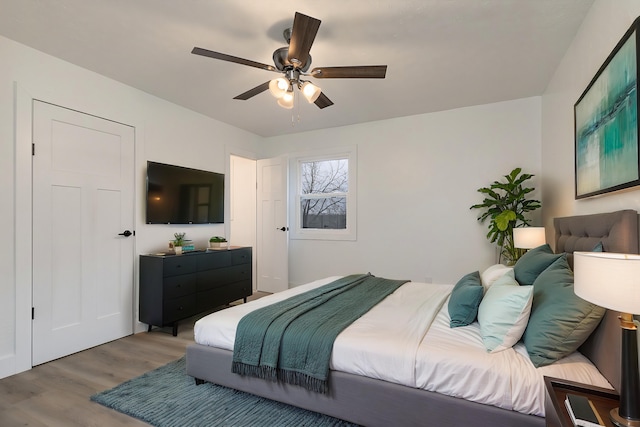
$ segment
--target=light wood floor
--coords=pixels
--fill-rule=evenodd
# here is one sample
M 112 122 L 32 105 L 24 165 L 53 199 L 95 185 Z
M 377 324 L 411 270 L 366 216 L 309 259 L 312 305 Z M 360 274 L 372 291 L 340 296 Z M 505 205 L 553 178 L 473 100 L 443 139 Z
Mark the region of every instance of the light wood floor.
M 150 332 L 139 333 L 38 366 L 28 371 L 0 380 L 0 427 L 26 426 L 42 427 L 103 426 L 149 426 L 147 424 L 90 401 L 89 397 L 97 392 L 108 389 L 183 356 L 187 345 L 193 342 L 193 324 L 198 317 L 180 322 L 177 337 L 172 337 L 171 328 L 154 329 Z M 256 293 L 250 299 L 258 298 L 266 294 Z

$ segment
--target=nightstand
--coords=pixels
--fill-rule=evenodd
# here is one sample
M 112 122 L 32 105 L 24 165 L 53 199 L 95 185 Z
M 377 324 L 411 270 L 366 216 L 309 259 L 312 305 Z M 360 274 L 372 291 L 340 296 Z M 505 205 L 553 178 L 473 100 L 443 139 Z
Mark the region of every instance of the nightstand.
M 619 396 L 614 390 L 607 389 L 583 384 L 576 382 L 546 376 L 544 377 L 546 389 L 545 403 L 546 423 L 546 427 L 573 427 L 573 424 L 566 409 L 564 401 L 567 393 L 570 393 L 587 396 L 592 402 L 606 426 L 615 427 L 609 418 L 609 413 L 611 409 L 618 407 L 619 403 Z

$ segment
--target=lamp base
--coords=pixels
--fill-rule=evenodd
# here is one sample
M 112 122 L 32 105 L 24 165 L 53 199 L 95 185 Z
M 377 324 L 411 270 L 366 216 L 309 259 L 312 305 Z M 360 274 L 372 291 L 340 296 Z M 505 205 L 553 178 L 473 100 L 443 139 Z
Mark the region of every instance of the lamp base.
M 630 419 L 623 417 L 619 415 L 619 408 L 615 408 L 610 411 L 610 418 L 613 423 L 617 426 L 622 427 L 640 427 L 640 419 Z

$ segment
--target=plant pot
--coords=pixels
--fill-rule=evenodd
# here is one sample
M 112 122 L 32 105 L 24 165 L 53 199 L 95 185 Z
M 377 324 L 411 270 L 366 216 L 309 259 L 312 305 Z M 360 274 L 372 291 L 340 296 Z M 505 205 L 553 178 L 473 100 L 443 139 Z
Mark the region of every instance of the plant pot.
M 209 242 L 209 247 L 215 249 L 219 248 L 223 248 L 227 247 L 228 242 Z
M 174 246 L 174 251 L 176 255 L 181 255 L 183 253 L 183 249 L 182 246 Z

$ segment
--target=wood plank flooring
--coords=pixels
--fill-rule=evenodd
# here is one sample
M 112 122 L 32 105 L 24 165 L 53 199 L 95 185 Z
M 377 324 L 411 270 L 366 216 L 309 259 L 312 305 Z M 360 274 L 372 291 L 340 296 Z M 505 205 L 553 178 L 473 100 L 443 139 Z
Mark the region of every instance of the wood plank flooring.
M 0 380 L 0 427 L 26 426 L 34 427 L 115 426 L 149 426 L 147 424 L 88 400 L 91 395 L 110 388 L 183 356 L 187 345 L 193 342 L 193 324 L 200 316 L 180 322 L 177 337 L 172 337 L 171 328 L 154 329 L 149 333 L 143 332 L 108 343 L 35 367 L 28 371 Z M 250 299 L 260 298 L 265 293 L 256 293 Z

